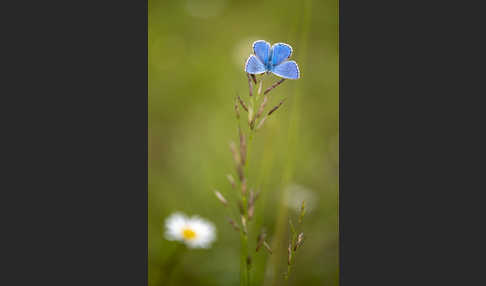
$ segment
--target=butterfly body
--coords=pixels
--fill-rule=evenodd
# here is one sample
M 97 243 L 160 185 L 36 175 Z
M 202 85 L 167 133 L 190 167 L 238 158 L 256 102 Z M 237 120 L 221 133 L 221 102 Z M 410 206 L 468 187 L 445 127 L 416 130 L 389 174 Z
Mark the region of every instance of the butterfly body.
M 292 53 L 292 49 L 290 45 L 283 43 L 277 43 L 272 46 L 267 42 L 262 40 L 260 40 L 253 43 L 253 49 L 255 54 L 250 55 L 245 65 L 245 72 L 252 74 L 259 74 L 271 72 L 280 77 L 288 79 L 297 79 L 301 76 L 296 61 L 288 61 L 288 59 Z

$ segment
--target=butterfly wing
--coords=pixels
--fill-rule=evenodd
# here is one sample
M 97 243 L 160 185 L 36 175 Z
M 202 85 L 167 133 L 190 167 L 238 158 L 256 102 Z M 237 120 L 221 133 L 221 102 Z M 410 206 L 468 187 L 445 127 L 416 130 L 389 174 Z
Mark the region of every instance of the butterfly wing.
M 263 40 L 258 40 L 253 43 L 253 49 L 255 54 L 266 67 L 267 65 L 269 60 L 271 48 L 269 43 Z
M 247 73 L 254 74 L 260 74 L 265 72 L 267 70 L 266 69 L 263 63 L 254 55 L 250 55 L 250 56 L 247 60 L 245 66 L 245 70 Z
M 292 48 L 290 45 L 283 43 L 277 43 L 272 46 L 272 65 L 274 66 L 278 65 L 291 56 L 292 52 Z
M 288 79 L 298 79 L 300 76 L 300 72 L 296 62 L 294 61 L 286 61 L 274 67 L 273 67 L 271 71 L 271 72 L 280 77 Z

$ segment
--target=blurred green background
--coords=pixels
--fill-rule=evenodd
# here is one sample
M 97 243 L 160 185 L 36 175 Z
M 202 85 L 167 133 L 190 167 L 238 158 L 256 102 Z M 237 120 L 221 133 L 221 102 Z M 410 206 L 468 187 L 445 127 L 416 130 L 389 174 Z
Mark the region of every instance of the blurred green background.
M 149 46 L 149 174 L 148 253 L 149 285 L 239 285 L 239 235 L 227 223 L 225 210 L 212 192 L 216 188 L 228 198 L 232 198 L 232 190 L 225 176 L 230 173 L 236 177 L 228 144 L 230 140 L 237 141 L 237 126 L 233 108 L 234 96 L 238 94 L 248 102 L 248 84 L 243 65 L 251 52 L 252 41 L 263 39 L 271 43 L 284 42 L 293 46 L 292 59 L 299 64 L 301 79 L 293 81 L 288 80 L 271 92 L 270 108 L 286 97 L 286 102 L 254 137 L 249 156 L 249 184 L 262 190 L 262 194 L 256 205 L 256 219 L 251 222 L 250 249 L 254 250 L 257 235 L 262 226 L 266 229 L 274 254 L 252 251 L 254 275 L 253 285 L 338 285 L 338 188 L 339 167 L 338 26 L 338 0 L 305 1 L 149 0 L 148 16 Z M 199 249 L 186 252 L 174 271 L 170 284 L 164 276 L 163 265 L 175 250 L 177 243 L 164 240 L 164 219 L 176 210 L 191 215 L 197 214 L 213 222 L 217 228 L 217 240 L 209 250 Z M 288 217 L 295 219 L 297 215 L 292 206 L 299 203 L 302 198 L 306 199 L 310 209 L 302 227 L 306 239 L 303 247 L 298 251 L 289 281 L 284 281 L 282 273 L 286 270 L 288 235 Z M 277 78 L 268 75 L 266 85 L 273 83 Z

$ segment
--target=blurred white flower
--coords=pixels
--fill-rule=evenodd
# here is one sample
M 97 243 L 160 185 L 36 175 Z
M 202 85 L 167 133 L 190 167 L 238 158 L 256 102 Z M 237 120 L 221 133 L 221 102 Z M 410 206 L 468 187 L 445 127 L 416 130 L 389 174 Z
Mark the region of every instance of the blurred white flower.
M 305 201 L 305 206 L 306 212 L 310 212 L 316 206 L 317 200 L 317 196 L 314 192 L 303 186 L 295 184 L 292 184 L 287 187 L 285 191 L 288 192 L 287 199 L 285 202 L 288 207 L 299 213 L 302 205 L 302 201 Z
M 172 241 L 181 241 L 191 248 L 209 248 L 214 240 L 216 239 L 216 229 L 212 223 L 198 216 L 188 217 L 181 213 L 177 212 L 168 217 L 165 222 L 165 239 Z

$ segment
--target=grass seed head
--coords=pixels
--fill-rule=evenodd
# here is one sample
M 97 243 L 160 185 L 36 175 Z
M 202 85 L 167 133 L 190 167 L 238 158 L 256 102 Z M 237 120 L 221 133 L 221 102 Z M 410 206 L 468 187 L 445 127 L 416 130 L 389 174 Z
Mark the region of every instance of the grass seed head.
M 256 130 L 259 130 L 263 125 L 267 118 L 267 115 L 265 115 L 260 121 L 256 128 Z
M 282 78 L 282 79 L 272 85 L 271 87 L 267 88 L 267 90 L 265 90 L 264 95 L 265 95 L 275 88 L 279 85 L 284 82 L 285 79 Z
M 232 175 L 231 174 L 227 174 L 226 176 L 231 185 L 233 189 L 236 187 L 235 181 Z
M 302 246 L 304 237 L 303 233 L 300 233 L 298 236 L 297 240 L 294 247 L 294 251 L 295 251 L 300 247 Z
M 254 212 L 254 205 L 250 205 L 248 208 L 248 220 L 251 220 L 253 218 Z
M 284 98 L 278 105 L 274 107 L 268 112 L 268 116 L 269 116 L 273 113 L 285 102 L 286 98 Z
M 247 73 L 249 88 L 249 96 L 252 97 L 253 91 L 252 80 L 250 76 L 251 75 Z
M 239 231 L 240 229 L 236 222 L 235 222 L 230 218 L 228 218 L 228 221 L 233 228 L 234 230 Z
M 260 248 L 263 244 L 265 240 L 266 234 L 263 230 L 262 230 L 260 234 L 258 235 L 257 240 L 256 252 L 258 252 Z
M 266 241 L 264 241 L 263 244 L 266 250 L 271 254 L 273 254 L 271 247 L 270 247 Z
M 302 224 L 304 216 L 306 211 L 305 208 L 305 200 L 302 201 L 302 202 L 300 214 L 299 219 L 299 224 Z
M 257 120 L 260 117 L 263 112 L 268 100 L 268 97 L 266 96 L 264 96 L 264 98 L 259 108 L 258 112 L 256 116 Z
M 227 206 L 228 203 L 224 196 L 218 191 L 216 189 L 214 192 L 219 201 L 225 206 Z
M 244 102 L 239 95 L 237 98 L 240 104 L 245 111 L 248 112 L 248 108 Z
M 243 196 L 245 196 L 247 191 L 247 186 L 246 179 L 243 179 L 243 180 L 241 184 L 241 191 Z
M 247 231 L 247 225 L 246 220 L 244 216 L 241 216 L 241 221 L 243 229 L 243 231 L 246 235 Z
M 240 127 L 239 130 L 240 148 L 240 152 L 241 164 L 245 166 L 247 148 L 246 143 L 246 138 L 241 129 Z

